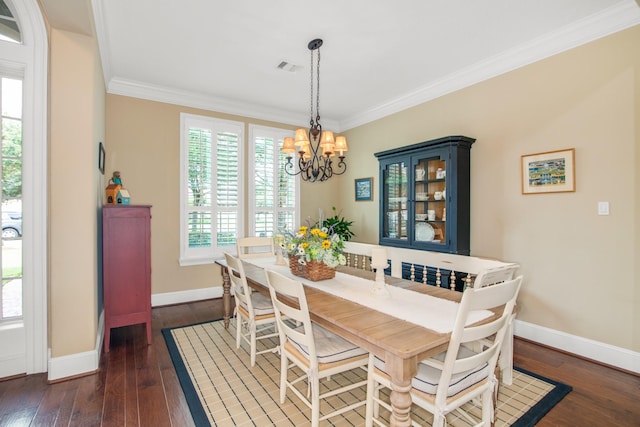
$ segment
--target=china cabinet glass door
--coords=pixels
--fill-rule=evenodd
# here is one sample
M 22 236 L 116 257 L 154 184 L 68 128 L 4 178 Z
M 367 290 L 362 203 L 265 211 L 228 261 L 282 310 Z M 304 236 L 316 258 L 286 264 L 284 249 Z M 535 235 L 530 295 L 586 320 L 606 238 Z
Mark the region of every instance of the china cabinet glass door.
M 409 187 L 408 172 L 409 168 L 405 161 L 388 161 L 382 168 L 382 183 L 383 189 L 382 194 L 384 218 L 381 218 L 382 222 L 382 233 L 385 238 L 404 240 L 408 239 L 408 202 Z
M 445 156 L 435 155 L 427 158 L 418 158 L 414 165 L 414 188 L 413 199 L 414 207 L 413 212 L 414 236 L 413 240 L 417 243 L 424 242 L 441 244 L 447 241 L 446 212 L 446 178 L 447 164 Z

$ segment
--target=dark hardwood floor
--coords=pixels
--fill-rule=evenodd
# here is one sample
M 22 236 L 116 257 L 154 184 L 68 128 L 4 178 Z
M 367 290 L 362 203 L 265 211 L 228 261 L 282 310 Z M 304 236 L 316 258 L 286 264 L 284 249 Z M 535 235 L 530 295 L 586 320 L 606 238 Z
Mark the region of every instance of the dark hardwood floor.
M 46 373 L 0 382 L 0 426 L 20 427 L 25 426 L 190 426 L 194 425 L 161 333 L 162 328 L 190 324 L 219 318 L 223 312 L 221 299 L 198 302 L 153 309 L 153 344 L 147 347 L 143 325 L 113 329 L 110 353 L 102 355 L 99 373 L 54 384 L 47 384 Z M 515 365 L 573 386 L 573 390 L 539 422 L 537 426 L 640 426 L 640 377 L 628 374 L 524 341 L 515 340 Z

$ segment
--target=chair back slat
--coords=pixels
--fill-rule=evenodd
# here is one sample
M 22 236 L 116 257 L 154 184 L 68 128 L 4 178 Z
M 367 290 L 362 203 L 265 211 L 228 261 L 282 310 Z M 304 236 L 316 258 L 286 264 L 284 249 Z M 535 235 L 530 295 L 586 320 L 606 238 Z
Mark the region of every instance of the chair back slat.
M 491 285 L 513 279 L 518 268 L 518 265 L 507 265 L 505 266 L 497 267 L 484 270 L 477 275 L 473 283 L 473 287 L 478 288 Z
M 236 239 L 236 246 L 238 258 L 253 258 L 275 256 L 275 248 L 273 239 L 269 237 L 245 237 Z
M 272 301 L 274 306 L 280 339 L 281 346 L 288 341 L 294 341 L 307 347 L 309 354 L 309 360 L 312 366 L 317 365 L 317 361 L 315 345 L 306 297 L 302 283 L 270 270 L 266 270 L 267 281 Z M 304 328 L 297 327 L 300 323 Z
M 241 302 L 246 304 L 250 317 L 254 316 L 252 301 L 250 295 L 251 295 L 251 291 L 248 285 L 242 262 L 237 258 L 225 252 L 225 259 L 226 261 L 228 274 L 232 285 L 234 295 L 236 299 L 236 306 Z

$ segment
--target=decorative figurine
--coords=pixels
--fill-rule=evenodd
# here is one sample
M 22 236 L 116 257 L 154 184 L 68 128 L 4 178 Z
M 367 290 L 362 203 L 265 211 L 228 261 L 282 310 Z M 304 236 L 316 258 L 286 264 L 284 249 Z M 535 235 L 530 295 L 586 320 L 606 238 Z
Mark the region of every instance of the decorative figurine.
M 122 186 L 122 182 L 119 171 L 114 171 L 111 179 L 110 177 L 109 183 L 106 189 L 106 194 L 107 204 L 118 205 L 130 205 L 130 196 L 128 191 Z
M 120 175 L 120 171 L 114 171 L 113 174 L 112 178 L 110 179 L 110 183 L 122 186 L 122 181 Z

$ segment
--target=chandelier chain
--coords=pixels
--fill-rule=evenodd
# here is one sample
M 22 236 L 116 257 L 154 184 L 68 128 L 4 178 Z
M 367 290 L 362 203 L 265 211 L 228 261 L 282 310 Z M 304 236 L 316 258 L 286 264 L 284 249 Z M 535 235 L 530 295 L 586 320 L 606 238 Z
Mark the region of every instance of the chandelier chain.
M 318 123 L 320 119 L 319 110 L 319 106 L 320 84 L 320 65 L 319 67 L 320 61 L 320 48 L 318 48 L 317 65 L 316 69 L 317 73 L 316 100 L 316 120 Z
M 310 82 L 310 125 L 314 124 L 313 110 L 314 90 L 313 77 L 314 73 L 313 66 L 313 50 L 311 50 L 310 61 L 310 71 L 311 75 Z
M 318 125 L 320 120 L 319 109 L 320 81 L 320 49 L 319 46 L 316 50 L 311 50 L 310 61 L 310 125 Z M 317 49 L 317 58 L 315 70 L 316 75 L 315 90 L 314 89 L 314 53 Z M 315 108 L 315 118 L 314 115 L 314 107 L 313 103 L 314 99 L 314 91 L 315 93 L 315 99 L 316 103 Z
M 320 48 L 323 39 L 314 39 L 307 45 L 311 52 L 310 59 L 310 126 L 308 130 L 298 128 L 295 133 L 295 139 L 291 137 L 285 137 L 281 151 L 287 154 L 287 161 L 283 169 L 290 175 L 299 175 L 303 181 L 312 182 L 323 182 L 335 175 L 341 175 L 345 173 L 347 167 L 344 154 L 347 149 L 345 137 L 341 136 L 334 140 L 333 132 L 323 132 L 320 122 L 319 106 L 320 78 Z M 297 172 L 293 162 L 293 154 L 297 151 L 298 158 L 297 165 Z M 317 49 L 317 55 L 314 68 L 314 53 Z M 337 156 L 337 163 L 331 158 Z M 315 98 L 315 118 L 314 115 L 314 96 Z

